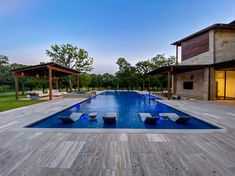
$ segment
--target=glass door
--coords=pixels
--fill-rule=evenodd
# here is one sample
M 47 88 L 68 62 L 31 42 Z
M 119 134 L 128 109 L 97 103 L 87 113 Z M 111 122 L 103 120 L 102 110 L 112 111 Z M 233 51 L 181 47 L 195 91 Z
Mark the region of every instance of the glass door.
M 235 71 L 226 71 L 226 99 L 235 99 Z
M 223 98 L 224 100 L 225 90 L 224 92 L 225 88 L 224 90 L 225 86 L 225 71 L 216 71 L 216 96 L 218 99 L 222 99 Z
M 235 71 L 216 71 L 216 95 L 217 99 L 235 99 Z

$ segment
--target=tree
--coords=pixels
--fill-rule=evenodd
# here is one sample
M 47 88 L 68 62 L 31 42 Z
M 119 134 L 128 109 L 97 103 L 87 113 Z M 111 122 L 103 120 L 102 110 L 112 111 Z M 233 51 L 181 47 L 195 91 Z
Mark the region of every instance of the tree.
M 134 87 L 138 86 L 139 82 L 140 81 L 138 77 L 136 68 L 132 66 L 131 65 L 129 62 L 127 62 L 125 58 L 118 58 L 117 62 L 116 63 L 119 67 L 119 71 L 115 74 L 119 83 L 119 85 L 120 87 L 130 89 L 134 89 Z
M 115 87 L 114 83 L 115 79 L 115 76 L 111 74 L 107 73 L 104 73 L 102 76 L 102 86 L 107 89 L 114 88 Z
M 152 70 L 157 69 L 164 66 L 168 66 L 174 64 L 175 62 L 175 57 L 173 56 L 168 57 L 168 58 L 164 56 L 166 55 L 162 54 L 157 54 L 156 56 L 150 59 L 151 64 L 151 68 Z
M 5 66 L 9 64 L 9 62 L 8 57 L 4 55 L 0 55 L 0 66 Z
M 77 47 L 70 44 L 67 44 L 59 45 L 56 44 L 51 46 L 51 50 L 46 50 L 46 54 L 50 57 L 51 57 L 52 62 L 54 62 L 67 67 L 70 68 L 81 71 L 82 72 L 90 72 L 92 69 L 93 71 L 92 63 L 93 65 L 93 58 L 89 56 L 88 52 L 83 49 L 78 49 Z M 69 80 L 70 91 L 71 89 L 72 91 L 72 79 L 70 75 Z
M 89 74 L 83 73 L 81 74 L 80 75 L 80 83 L 81 87 L 87 87 L 89 91 L 89 86 L 91 82 L 91 76 Z
M 157 69 L 164 66 L 168 66 L 174 64 L 175 62 L 175 57 L 173 56 L 165 57 L 165 55 L 163 54 L 157 54 L 156 56 L 150 59 L 151 66 L 151 70 Z M 167 76 L 161 75 L 160 77 L 159 75 L 157 79 L 155 79 L 154 84 L 160 86 L 160 88 L 161 90 L 167 87 Z
M 145 60 L 147 61 L 139 61 L 136 65 L 136 69 L 138 73 L 140 78 L 141 78 L 143 83 L 142 85 L 142 89 L 143 91 L 145 87 L 146 75 L 147 73 L 151 71 L 151 64 L 149 60 Z

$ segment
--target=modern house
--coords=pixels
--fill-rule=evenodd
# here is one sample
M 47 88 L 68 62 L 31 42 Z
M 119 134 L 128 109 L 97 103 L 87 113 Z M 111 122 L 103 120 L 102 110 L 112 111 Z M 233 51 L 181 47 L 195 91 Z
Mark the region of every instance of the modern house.
M 221 99 L 235 99 L 235 21 L 227 24 L 215 24 L 210 26 L 171 44 L 176 46 L 176 64 L 171 66 L 162 67 L 147 74 L 150 75 L 168 74 L 168 99 L 171 95 L 171 89 L 173 94 L 178 96 L 192 98 L 208 100 Z M 178 49 L 181 48 L 181 63 L 178 63 Z

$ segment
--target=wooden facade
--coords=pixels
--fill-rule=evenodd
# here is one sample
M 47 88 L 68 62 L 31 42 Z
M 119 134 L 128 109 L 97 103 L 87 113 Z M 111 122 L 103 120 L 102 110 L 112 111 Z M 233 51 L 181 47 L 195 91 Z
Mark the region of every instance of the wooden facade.
M 207 32 L 200 35 L 190 39 L 183 42 L 182 42 L 181 46 L 182 52 L 182 61 L 186 60 L 187 59 L 197 55 L 203 53 L 207 51 L 209 51 L 209 32 Z

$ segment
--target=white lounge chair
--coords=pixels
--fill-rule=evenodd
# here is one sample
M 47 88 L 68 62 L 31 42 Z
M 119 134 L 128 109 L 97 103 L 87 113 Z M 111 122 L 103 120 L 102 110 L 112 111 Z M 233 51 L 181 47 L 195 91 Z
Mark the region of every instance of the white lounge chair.
M 80 117 L 84 114 L 82 113 L 73 113 L 69 116 L 59 116 L 57 117 L 65 123 L 72 123 L 80 119 Z
M 149 113 L 139 113 L 140 116 L 143 122 L 153 124 L 154 124 L 160 119 L 158 117 L 154 117 Z
M 175 113 L 159 113 L 159 116 L 163 118 L 164 120 L 168 120 L 168 119 L 172 118 L 172 119 L 180 117 Z
M 97 120 L 96 115 L 97 117 L 97 113 L 95 112 L 91 113 L 89 113 L 88 116 L 89 116 L 89 120 Z
M 114 113 L 106 113 L 106 114 L 103 118 L 104 123 L 116 123 L 117 117 L 117 113 L 113 112 Z
M 187 123 L 187 121 L 192 117 L 188 116 L 180 116 L 175 113 L 160 113 L 159 116 L 166 117 L 167 117 L 171 120 L 177 123 Z

